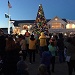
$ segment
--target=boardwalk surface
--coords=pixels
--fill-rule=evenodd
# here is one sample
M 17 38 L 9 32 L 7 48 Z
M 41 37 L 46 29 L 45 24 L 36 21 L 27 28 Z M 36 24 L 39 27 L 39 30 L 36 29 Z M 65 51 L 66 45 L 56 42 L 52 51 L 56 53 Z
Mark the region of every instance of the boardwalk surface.
M 68 75 L 68 67 L 66 62 L 62 63 L 59 63 L 58 58 L 57 56 L 56 58 L 55 69 L 55 73 L 51 73 L 51 75 Z M 32 64 L 29 64 L 29 63 L 28 59 L 27 61 L 29 68 L 29 74 L 32 75 L 37 75 L 38 69 L 38 67 L 40 63 L 40 59 L 38 53 L 36 56 L 36 62 Z M 73 72 L 73 75 L 75 75 L 75 72 Z

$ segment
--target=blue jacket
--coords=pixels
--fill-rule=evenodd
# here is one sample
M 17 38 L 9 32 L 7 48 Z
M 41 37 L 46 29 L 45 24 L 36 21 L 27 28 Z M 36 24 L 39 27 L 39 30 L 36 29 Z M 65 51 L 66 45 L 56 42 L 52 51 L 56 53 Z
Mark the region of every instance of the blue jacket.
M 51 60 L 51 58 L 52 56 L 50 51 L 44 51 L 42 54 L 41 64 L 45 64 L 46 66 L 50 66 Z

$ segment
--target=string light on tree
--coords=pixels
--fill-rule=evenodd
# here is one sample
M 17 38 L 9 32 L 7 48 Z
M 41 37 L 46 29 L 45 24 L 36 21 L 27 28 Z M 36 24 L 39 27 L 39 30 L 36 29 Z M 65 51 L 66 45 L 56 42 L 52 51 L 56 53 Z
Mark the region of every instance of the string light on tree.
M 47 30 L 47 24 L 46 17 L 45 19 L 43 8 L 41 3 L 39 6 L 39 8 L 37 14 L 36 19 L 34 23 L 33 30 L 37 32 L 39 31 L 40 32 Z

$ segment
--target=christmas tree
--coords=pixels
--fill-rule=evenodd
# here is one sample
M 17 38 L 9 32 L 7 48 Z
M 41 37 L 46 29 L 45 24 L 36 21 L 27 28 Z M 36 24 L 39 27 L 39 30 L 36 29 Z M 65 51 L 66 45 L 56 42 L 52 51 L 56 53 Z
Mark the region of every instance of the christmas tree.
M 33 30 L 40 33 L 41 32 L 43 32 L 47 30 L 47 23 L 46 19 L 44 15 L 44 10 L 43 12 L 42 4 L 40 4 L 39 7 L 37 14 L 37 15 L 36 19 L 34 23 Z

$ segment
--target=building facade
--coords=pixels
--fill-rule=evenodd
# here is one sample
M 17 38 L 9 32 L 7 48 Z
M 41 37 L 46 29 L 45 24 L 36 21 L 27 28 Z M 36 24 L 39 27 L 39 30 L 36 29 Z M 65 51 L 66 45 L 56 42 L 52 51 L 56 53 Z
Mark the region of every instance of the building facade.
M 49 33 L 59 33 L 70 34 L 74 34 L 75 32 L 75 21 L 73 20 L 62 19 L 57 16 L 55 16 L 55 17 L 51 19 L 47 19 L 47 25 Z M 24 34 L 27 29 L 31 32 L 32 32 L 32 28 L 34 24 L 34 22 L 35 20 L 11 20 L 11 23 L 13 21 L 13 34 L 17 34 L 15 33 L 20 34 Z

